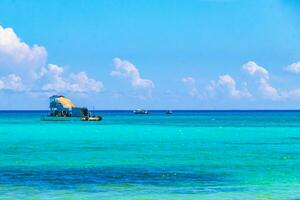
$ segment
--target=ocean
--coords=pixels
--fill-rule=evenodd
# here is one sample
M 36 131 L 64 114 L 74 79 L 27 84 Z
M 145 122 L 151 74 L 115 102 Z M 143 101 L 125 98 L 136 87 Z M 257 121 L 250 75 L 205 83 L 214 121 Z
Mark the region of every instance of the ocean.
M 66 121 L 60 122 L 41 121 L 41 116 L 46 115 L 47 111 L 0 111 L 0 199 L 11 200 L 49 200 L 71 199 L 89 200 L 100 199 L 107 200 L 126 199 L 137 200 L 220 200 L 270 200 L 293 200 L 300 199 L 300 111 L 173 111 L 173 115 L 165 115 L 163 111 L 150 111 L 150 115 L 135 115 L 130 111 L 95 111 L 103 117 L 103 121 L 97 122 Z

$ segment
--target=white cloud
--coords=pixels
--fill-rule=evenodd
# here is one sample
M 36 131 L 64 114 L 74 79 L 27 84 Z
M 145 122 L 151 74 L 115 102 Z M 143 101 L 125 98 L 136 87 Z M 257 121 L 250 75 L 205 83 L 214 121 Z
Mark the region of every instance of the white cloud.
M 208 90 L 211 92 L 214 92 L 218 90 L 224 91 L 231 97 L 236 98 L 249 97 L 253 96 L 246 90 L 248 89 L 241 90 L 237 89 L 236 82 L 230 75 L 226 74 L 219 76 L 219 77 L 218 81 L 212 81 L 210 86 L 208 86 Z
M 277 100 L 281 98 L 281 95 L 279 91 L 269 83 L 269 72 L 263 67 L 258 65 L 254 62 L 252 61 L 247 62 L 249 63 L 244 64 L 242 68 L 248 73 L 248 74 L 253 75 L 257 74 L 260 75 L 259 82 L 259 89 L 264 96 L 273 100 Z
M 184 77 L 186 78 L 182 78 L 182 82 L 187 86 L 189 91 L 188 92 L 190 96 L 195 97 L 199 97 L 201 96 L 197 88 L 196 84 L 196 80 L 192 77 Z
M 295 62 L 297 63 L 291 63 L 293 64 L 289 65 L 285 68 L 286 70 L 286 71 L 297 74 L 300 74 L 300 62 Z
M 261 77 L 268 79 L 269 77 L 269 73 L 265 68 L 258 65 L 254 62 L 252 61 L 247 62 L 249 63 L 244 64 L 242 68 L 244 69 L 242 70 L 244 70 L 251 75 L 255 75 L 256 74 L 261 75 Z
M 60 92 L 67 90 L 69 90 L 69 84 L 63 79 L 62 75 L 64 71 L 64 69 L 63 68 L 53 64 L 48 64 L 47 68 L 42 68 L 42 70 L 40 73 L 40 78 L 42 78 L 46 79 L 48 83 L 42 86 L 42 90 L 46 91 L 51 90 L 55 91 Z
M 146 88 L 152 88 L 154 87 L 154 83 L 151 80 L 147 79 L 143 79 L 140 75 L 139 71 L 135 65 L 126 60 L 122 60 L 119 58 L 114 58 L 114 62 L 115 68 L 111 73 L 112 76 L 119 76 L 124 77 L 130 79 L 131 83 L 131 85 L 135 87 Z
M 44 67 L 42 68 L 40 74 L 39 72 L 39 77 L 42 77 L 46 75 L 60 76 L 64 71 L 64 69 L 63 68 L 58 66 L 54 64 L 48 64 L 47 68 Z
M 30 73 L 33 75 L 33 71 L 41 67 L 45 64 L 47 57 L 47 52 L 45 48 L 41 46 L 35 45 L 31 47 L 20 39 L 16 34 L 12 28 L 4 28 L 0 25 L 0 64 L 2 68 L 6 68 L 7 71 L 13 72 Z
M 280 97 L 278 90 L 272 86 L 270 84 L 266 79 L 262 78 L 261 77 L 259 84 L 259 88 L 260 90 L 265 96 L 274 100 L 279 99 Z
M 287 91 L 283 91 L 282 94 L 282 98 L 289 99 L 299 99 L 300 97 L 300 89 L 294 89 Z
M 45 67 L 44 67 L 47 60 L 47 51 L 43 46 L 35 45 L 31 46 L 22 41 L 17 35 L 12 28 L 4 28 L 0 25 L 0 59 L 1 73 L 5 73 L 10 74 L 0 79 L 0 89 L 18 91 L 26 91 L 30 93 L 34 93 L 34 91 L 44 91 L 45 93 L 49 91 L 62 92 L 66 91 L 71 92 L 83 93 L 88 92 L 100 92 L 103 88 L 102 82 L 89 78 L 85 72 L 73 73 L 63 77 L 64 70 L 63 68 L 53 64 L 49 64 Z
M 48 64 L 47 68 L 43 68 L 41 72 L 40 73 L 40 78 L 44 78 L 49 81 L 48 82 L 42 86 L 42 90 L 45 91 L 67 92 L 76 92 L 81 93 L 94 92 L 98 92 L 102 91 L 103 87 L 103 86 L 102 82 L 96 80 L 88 77 L 88 75 L 84 72 L 80 72 L 76 74 L 72 73 L 66 78 L 62 77 L 64 70 L 63 68 L 53 64 Z
M 9 75 L 0 79 L 0 90 L 6 90 L 19 91 L 23 91 L 25 89 L 23 84 L 22 81 L 21 77 L 18 76 L 14 74 L 9 74 Z
M 74 92 L 81 92 L 83 93 L 88 91 L 99 92 L 103 90 L 103 83 L 94 79 L 88 77 L 88 75 L 84 72 L 78 72 L 80 73 L 70 75 L 71 84 L 70 86 L 70 90 Z

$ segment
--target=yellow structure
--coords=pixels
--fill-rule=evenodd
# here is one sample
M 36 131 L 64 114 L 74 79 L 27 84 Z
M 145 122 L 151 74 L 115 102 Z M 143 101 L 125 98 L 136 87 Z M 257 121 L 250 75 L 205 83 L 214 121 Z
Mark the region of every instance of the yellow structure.
M 71 100 L 63 96 L 60 96 L 55 99 L 61 104 L 63 108 L 70 108 L 68 109 L 72 108 L 76 108 L 76 107 L 72 102 Z
M 49 120 L 51 121 L 71 119 L 77 118 L 83 121 L 99 121 L 103 118 L 100 116 L 94 116 L 87 108 L 83 107 L 78 107 L 73 104 L 71 100 L 64 96 L 60 95 L 54 95 L 49 98 L 50 100 L 49 109 L 50 107 L 50 115 L 46 117 L 44 117 L 44 120 Z

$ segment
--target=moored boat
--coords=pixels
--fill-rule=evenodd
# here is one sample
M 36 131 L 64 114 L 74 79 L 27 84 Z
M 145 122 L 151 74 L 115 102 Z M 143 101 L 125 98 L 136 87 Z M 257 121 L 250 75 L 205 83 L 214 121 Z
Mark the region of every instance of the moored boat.
M 92 116 L 88 117 L 83 117 L 82 116 L 81 121 L 98 121 L 102 120 L 102 117 L 100 116 Z
M 142 109 L 136 109 L 138 110 L 134 110 L 133 113 L 136 114 L 148 114 L 150 113 L 146 110 Z
M 50 112 L 48 116 L 41 117 L 43 121 L 94 121 L 98 121 L 102 120 L 102 116 L 94 116 L 87 108 L 83 107 L 78 107 L 73 104 L 71 100 L 64 96 L 60 95 L 54 95 L 49 98 L 50 100 L 50 106 L 49 104 Z
M 170 110 L 168 110 L 164 113 L 168 115 L 170 115 L 174 113 Z

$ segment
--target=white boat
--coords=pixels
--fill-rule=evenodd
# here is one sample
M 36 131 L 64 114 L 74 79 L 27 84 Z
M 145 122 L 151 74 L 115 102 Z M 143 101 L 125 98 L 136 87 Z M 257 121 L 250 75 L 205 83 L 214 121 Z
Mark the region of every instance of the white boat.
M 148 114 L 150 113 L 146 110 L 142 109 L 136 109 L 138 110 L 134 110 L 133 113 L 136 114 Z

